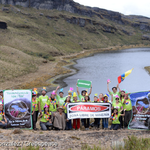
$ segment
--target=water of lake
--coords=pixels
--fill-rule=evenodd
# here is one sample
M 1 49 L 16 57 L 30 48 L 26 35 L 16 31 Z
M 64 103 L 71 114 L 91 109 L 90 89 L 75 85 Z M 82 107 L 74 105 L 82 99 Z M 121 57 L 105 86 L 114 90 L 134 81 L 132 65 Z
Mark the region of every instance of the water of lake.
M 133 92 L 144 91 L 150 90 L 150 76 L 146 70 L 143 68 L 146 66 L 150 66 L 150 48 L 135 48 L 131 49 L 127 49 L 113 52 L 109 52 L 96 54 L 93 56 L 80 59 L 76 61 L 78 63 L 73 66 L 73 67 L 79 70 L 78 71 L 77 73 L 62 80 L 68 85 L 64 88 L 65 97 L 67 94 L 68 89 L 69 91 L 69 87 L 73 87 L 75 92 L 76 92 L 76 85 L 77 79 L 80 79 L 92 81 L 92 86 L 93 86 L 92 90 L 91 99 L 92 100 L 95 93 L 108 93 L 107 90 L 107 79 L 111 79 L 110 88 L 117 85 L 118 81 L 117 80 L 118 76 L 133 68 L 135 68 L 134 69 L 130 75 L 121 83 L 120 82 L 120 87 L 121 89 L 125 89 L 129 92 Z M 83 88 L 79 88 L 80 92 Z

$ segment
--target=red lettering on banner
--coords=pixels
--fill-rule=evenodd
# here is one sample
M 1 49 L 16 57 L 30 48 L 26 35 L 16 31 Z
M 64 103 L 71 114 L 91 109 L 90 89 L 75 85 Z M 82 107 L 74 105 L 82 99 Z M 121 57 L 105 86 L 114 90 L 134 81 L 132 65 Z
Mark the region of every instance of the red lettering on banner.
M 71 109 L 71 111 L 76 111 L 89 112 L 97 112 L 102 111 L 108 108 L 109 107 L 104 106 L 92 105 L 76 105 L 78 106 L 73 106 Z

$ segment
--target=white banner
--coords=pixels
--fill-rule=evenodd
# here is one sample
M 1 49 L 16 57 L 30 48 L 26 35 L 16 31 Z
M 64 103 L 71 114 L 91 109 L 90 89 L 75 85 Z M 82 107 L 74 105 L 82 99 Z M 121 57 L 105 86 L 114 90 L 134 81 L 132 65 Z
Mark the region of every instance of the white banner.
M 32 122 L 31 113 L 32 95 L 32 91 L 30 90 L 5 90 L 4 93 L 4 103 L 5 115 L 8 121 L 8 128 L 15 128 L 13 127 L 22 128 L 28 128 L 32 129 Z
M 109 103 L 69 103 L 67 106 L 67 116 L 69 119 L 84 118 L 110 118 L 111 114 L 111 104 Z

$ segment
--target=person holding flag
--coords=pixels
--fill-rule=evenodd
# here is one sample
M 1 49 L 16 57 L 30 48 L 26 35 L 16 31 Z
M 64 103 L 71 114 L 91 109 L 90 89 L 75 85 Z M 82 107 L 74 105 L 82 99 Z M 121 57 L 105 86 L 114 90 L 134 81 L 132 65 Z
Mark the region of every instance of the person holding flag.
M 119 88 L 119 84 L 117 84 L 117 87 L 113 87 L 112 89 L 112 93 L 109 89 L 109 85 L 110 81 L 109 83 L 107 79 L 107 90 L 112 97 L 112 101 L 110 102 L 115 103 L 116 102 L 116 98 L 117 94 L 120 98 L 120 95 L 121 89 Z M 116 90 L 119 89 L 119 92 Z

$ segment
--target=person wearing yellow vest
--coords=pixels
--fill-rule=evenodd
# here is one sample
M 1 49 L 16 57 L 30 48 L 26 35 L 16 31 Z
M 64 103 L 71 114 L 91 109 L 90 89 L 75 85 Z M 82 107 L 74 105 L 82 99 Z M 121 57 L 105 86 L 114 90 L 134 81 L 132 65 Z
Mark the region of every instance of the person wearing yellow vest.
M 67 104 L 71 103 L 70 99 L 70 95 L 69 94 L 65 101 L 63 105 L 64 111 L 67 119 L 66 124 L 66 130 L 71 130 L 72 128 L 71 119 L 70 121 L 67 117 Z
M 40 114 L 39 118 L 41 118 L 40 122 L 41 130 L 49 130 L 49 127 L 53 126 L 52 125 L 51 118 L 50 120 L 51 116 L 51 113 L 49 111 L 49 105 L 46 103 L 44 107 L 44 112 L 43 110 L 42 114 Z
M 76 127 L 79 132 L 80 128 L 80 119 L 76 118 L 78 119 L 73 119 L 73 130 L 76 130 Z M 81 101 L 77 100 L 77 95 L 75 91 L 73 94 L 73 103 L 76 103 Z
M 1 101 L 0 103 L 0 127 L 3 127 L 1 128 L 6 129 L 7 125 L 7 118 L 6 120 L 5 115 L 3 111 L 3 105 Z
M 128 96 L 128 94 L 125 94 L 125 99 L 123 103 L 123 108 L 126 109 L 124 119 L 124 127 L 127 128 L 131 118 L 132 114 L 132 105 L 131 101 Z
M 36 130 L 37 130 L 36 125 L 38 114 L 38 101 L 37 94 L 38 94 L 35 88 L 33 92 L 32 90 L 32 121 L 33 129 Z

